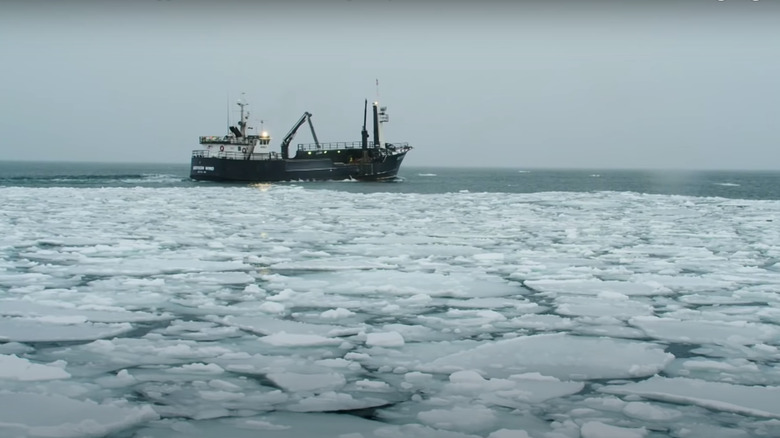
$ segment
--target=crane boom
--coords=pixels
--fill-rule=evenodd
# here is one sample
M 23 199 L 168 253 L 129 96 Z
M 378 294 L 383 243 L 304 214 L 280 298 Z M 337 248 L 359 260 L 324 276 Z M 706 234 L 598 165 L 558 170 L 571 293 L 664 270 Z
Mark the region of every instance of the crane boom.
M 311 113 L 307 118 L 308 123 L 311 130 L 312 136 L 316 146 L 319 150 L 320 146 L 311 120 Z
M 281 153 L 283 159 L 287 159 L 289 151 L 289 146 L 297 131 L 307 119 L 311 128 L 312 133 L 314 136 L 314 128 L 310 121 L 311 113 L 305 112 L 298 121 L 297 121 L 293 127 L 287 134 L 284 138 L 281 145 Z M 315 135 L 315 144 L 317 141 Z

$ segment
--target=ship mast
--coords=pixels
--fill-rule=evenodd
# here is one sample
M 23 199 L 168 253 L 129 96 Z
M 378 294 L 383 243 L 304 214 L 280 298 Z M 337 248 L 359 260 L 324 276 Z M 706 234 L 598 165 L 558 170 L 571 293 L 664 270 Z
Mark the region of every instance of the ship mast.
M 373 102 L 373 116 L 374 138 L 374 147 L 377 148 L 381 146 L 380 131 L 379 122 L 378 105 L 378 101 Z
M 364 112 L 363 125 L 361 133 L 362 157 L 363 164 L 368 161 L 368 139 L 369 135 L 366 129 L 367 109 L 367 98 L 364 102 Z
M 386 107 L 379 107 L 379 83 L 377 78 L 376 83 L 376 99 L 373 104 L 374 141 L 374 147 L 379 148 L 383 147 L 384 143 L 383 141 L 382 124 L 389 120 L 386 110 Z
M 229 106 L 230 96 L 228 92 L 226 102 L 226 125 L 228 133 L 229 135 L 230 131 L 230 111 Z
M 241 136 L 245 138 L 246 134 L 247 120 L 249 115 L 248 111 L 245 119 L 244 112 L 244 107 L 250 104 L 239 100 L 237 103 L 241 110 L 240 115 L 240 120 L 238 123 L 240 128 Z

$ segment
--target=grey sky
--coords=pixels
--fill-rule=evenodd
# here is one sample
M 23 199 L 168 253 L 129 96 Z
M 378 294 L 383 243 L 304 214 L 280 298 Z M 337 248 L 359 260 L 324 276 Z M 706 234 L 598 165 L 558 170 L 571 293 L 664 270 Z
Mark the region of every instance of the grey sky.
M 416 149 L 407 156 L 406 166 L 455 166 L 730 169 L 780 169 L 780 0 L 473 1 L 349 0 L 293 1 L 21 1 L 0 1 L 0 147 L 1 159 L 158 162 L 187 163 L 200 135 L 226 134 L 226 99 L 230 96 L 232 121 L 237 119 L 235 100 L 245 91 L 253 121 L 263 120 L 276 145 L 305 110 L 311 112 L 320 141 L 359 140 L 363 98 L 376 99 L 375 79 L 379 79 L 380 101 L 389 109 L 388 141 L 410 141 Z M 308 130 L 301 130 L 293 143 L 310 141 Z

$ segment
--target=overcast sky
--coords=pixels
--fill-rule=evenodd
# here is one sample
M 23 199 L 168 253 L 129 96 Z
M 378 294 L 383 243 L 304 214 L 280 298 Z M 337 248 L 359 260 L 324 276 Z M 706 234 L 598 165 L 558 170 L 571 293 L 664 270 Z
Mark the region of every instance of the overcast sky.
M 134 0 L 74 1 L 0 1 L 0 159 L 187 163 L 200 135 L 225 135 L 228 98 L 232 123 L 238 119 L 236 101 L 244 91 L 255 126 L 262 120 L 277 144 L 304 111 L 310 111 L 320 141 L 359 141 L 364 99 L 376 100 L 379 79 L 379 101 L 388 107 L 390 121 L 385 130 L 389 141 L 408 141 L 415 147 L 406 160 L 406 166 L 462 166 L 536 168 L 780 169 L 780 0 L 468 1 L 401 0 L 235 1 Z M 301 130 L 293 143 L 312 141 L 308 130 Z

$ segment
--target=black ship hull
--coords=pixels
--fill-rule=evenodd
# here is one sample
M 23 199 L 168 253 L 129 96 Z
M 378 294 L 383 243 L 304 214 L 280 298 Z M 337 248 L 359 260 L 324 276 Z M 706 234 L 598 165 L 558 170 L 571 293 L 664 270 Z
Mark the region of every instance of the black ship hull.
M 226 158 L 193 155 L 191 161 L 190 177 L 195 180 L 216 181 L 253 182 L 273 182 L 307 180 L 339 180 L 352 179 L 366 181 L 385 181 L 395 178 L 406 154 L 406 151 L 384 156 L 381 160 L 373 160 L 364 164 L 358 162 L 350 163 L 335 162 L 327 158 L 295 159 L 280 159 L 258 160 L 246 159 L 242 160 Z

